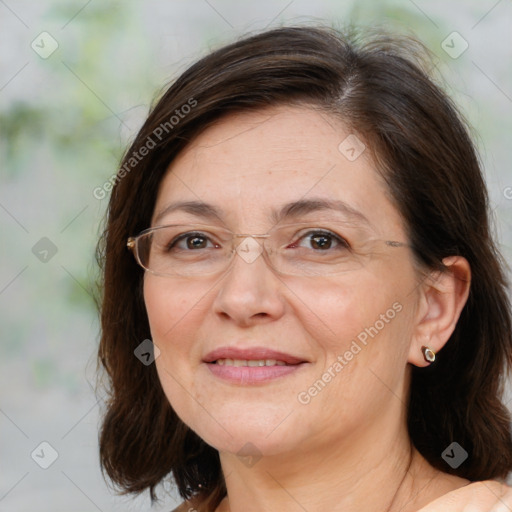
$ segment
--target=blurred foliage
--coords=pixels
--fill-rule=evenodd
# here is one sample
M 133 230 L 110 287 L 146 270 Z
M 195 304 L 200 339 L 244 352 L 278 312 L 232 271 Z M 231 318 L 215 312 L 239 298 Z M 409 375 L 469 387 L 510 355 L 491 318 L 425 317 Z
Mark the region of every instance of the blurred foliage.
M 98 223 L 108 201 L 98 202 L 91 193 L 115 172 L 128 136 L 135 131 L 125 121 L 123 112 L 132 107 L 132 98 L 140 98 L 148 104 L 155 86 L 146 78 L 152 75 L 144 72 L 145 65 L 151 66 L 147 39 L 137 29 L 137 4 L 132 2 L 92 3 L 77 14 L 77 3 L 62 1 L 52 6 L 43 14 L 41 24 L 47 22 L 48 30 L 59 42 L 59 49 L 46 60 L 35 57 L 29 69 L 37 78 L 39 88 L 36 94 L 26 86 L 26 92 L 16 91 L 17 84 L 23 86 L 17 77 L 8 85 L 13 101 L 2 103 L 0 110 L 0 150 L 5 159 L 0 181 L 3 185 L 30 182 L 32 192 L 45 198 L 48 209 L 38 220 L 52 212 L 54 216 L 42 227 L 56 231 L 67 225 L 83 207 L 90 206 L 83 217 L 91 223 L 85 228 L 82 220 L 66 231 L 59 244 L 59 255 L 72 262 L 71 272 L 85 289 L 94 277 L 93 253 L 98 233 Z M 95 312 L 95 307 L 90 297 L 76 281 L 65 275 L 60 281 L 59 295 L 54 298 L 65 309 L 72 305 Z M 45 275 L 41 274 L 32 291 L 38 296 L 48 284 Z M 25 255 L 24 248 L 20 247 L 20 261 Z

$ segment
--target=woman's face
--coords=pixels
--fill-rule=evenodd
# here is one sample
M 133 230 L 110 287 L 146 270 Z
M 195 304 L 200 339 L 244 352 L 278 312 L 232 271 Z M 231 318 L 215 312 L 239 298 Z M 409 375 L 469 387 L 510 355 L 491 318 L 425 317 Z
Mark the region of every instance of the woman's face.
M 383 244 L 366 245 L 365 264 L 339 274 L 310 276 L 278 274 L 267 265 L 266 259 L 250 246 L 254 259 L 237 252 L 225 274 L 195 277 L 164 277 L 145 272 L 144 295 L 153 341 L 161 351 L 155 363 L 165 393 L 178 416 L 209 444 L 221 451 L 243 454 L 277 454 L 299 449 L 303 453 L 310 449 L 355 442 L 403 424 L 408 382 L 407 362 L 418 298 L 418 276 L 413 266 L 411 249 Z M 303 222 L 333 231 L 333 226 L 341 226 L 339 234 L 359 243 L 371 239 L 407 242 L 402 218 L 388 197 L 383 181 L 375 171 L 367 148 L 358 156 L 363 147 L 339 121 L 308 107 L 282 107 L 227 116 L 211 127 L 189 145 L 172 164 L 159 189 L 152 225 L 199 223 L 228 228 L 235 233 L 265 234 L 276 224 L 270 213 L 294 202 L 318 200 L 343 202 L 342 209 L 293 208 L 280 224 Z M 205 202 L 217 209 L 220 219 L 203 216 L 204 210 L 167 209 L 171 203 L 184 201 Z M 220 359 L 247 359 L 253 362 L 213 362 L 206 356 L 217 349 L 227 349 Z M 264 350 L 287 354 L 293 364 L 272 366 L 274 359 L 287 358 Z M 322 250 L 306 238 L 302 242 L 308 251 Z M 270 366 L 238 368 L 230 365 L 261 364 L 261 358 Z M 233 349 L 248 350 L 253 353 L 232 353 Z

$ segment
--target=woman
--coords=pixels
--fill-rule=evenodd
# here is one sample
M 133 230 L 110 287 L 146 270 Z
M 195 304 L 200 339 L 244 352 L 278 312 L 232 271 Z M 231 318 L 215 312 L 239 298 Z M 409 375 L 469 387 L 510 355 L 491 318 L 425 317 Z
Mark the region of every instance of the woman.
M 101 427 L 100 446 L 102 468 L 124 492 L 151 492 L 171 474 L 185 502 L 178 510 L 230 512 L 279 510 L 410 511 L 498 510 L 512 504 L 503 481 L 512 468 L 510 417 L 500 395 L 511 361 L 511 317 L 501 259 L 490 234 L 486 190 L 473 145 L 453 105 L 420 68 L 413 43 L 382 36 L 365 43 L 327 28 L 287 27 L 249 37 L 210 54 L 185 71 L 157 103 L 123 160 L 112 194 L 100 256 L 104 271 L 100 360 L 109 377 L 111 398 Z

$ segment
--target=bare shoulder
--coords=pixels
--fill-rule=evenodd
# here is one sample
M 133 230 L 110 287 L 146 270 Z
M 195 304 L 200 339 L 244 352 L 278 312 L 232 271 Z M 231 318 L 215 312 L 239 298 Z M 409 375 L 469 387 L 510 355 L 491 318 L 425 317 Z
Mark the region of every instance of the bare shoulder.
M 176 508 L 171 511 L 172 512 L 188 512 L 189 509 L 186 507 L 189 507 L 189 504 L 186 502 L 184 502 Z
M 454 490 L 442 496 L 423 507 L 417 512 L 452 512 L 466 510 L 472 510 L 485 512 L 491 510 L 511 510 L 512 502 L 512 488 L 499 481 L 486 480 L 488 481 L 482 481 L 472 482 L 460 488 Z

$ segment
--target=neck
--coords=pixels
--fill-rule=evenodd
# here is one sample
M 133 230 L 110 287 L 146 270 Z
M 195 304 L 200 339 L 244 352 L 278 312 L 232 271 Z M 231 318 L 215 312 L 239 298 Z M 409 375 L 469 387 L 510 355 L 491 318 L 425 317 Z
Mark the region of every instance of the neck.
M 274 510 L 295 512 L 302 509 L 310 512 L 325 510 L 380 512 L 388 510 L 399 497 L 401 487 L 408 484 L 406 476 L 414 467 L 415 456 L 405 432 L 396 437 L 389 431 L 374 432 L 375 427 L 369 427 L 368 432 L 357 432 L 345 442 L 322 444 L 320 440 L 310 440 L 309 448 L 292 453 L 263 457 L 250 467 L 233 454 L 220 453 L 222 468 L 225 475 L 229 506 L 219 510 L 233 512 L 258 512 Z
M 365 432 L 359 431 L 343 442 L 322 444 L 311 439 L 309 450 L 305 448 L 297 452 L 263 457 L 252 465 L 245 465 L 243 460 L 230 453 L 221 452 L 220 457 L 227 488 L 227 496 L 216 512 L 262 512 L 272 510 L 283 512 L 296 512 L 300 510 L 314 512 L 327 510 L 349 512 L 413 512 L 439 496 L 464 484 L 463 480 L 449 476 L 432 468 L 411 445 L 404 422 L 402 428 L 381 429 L 382 425 L 369 426 Z

